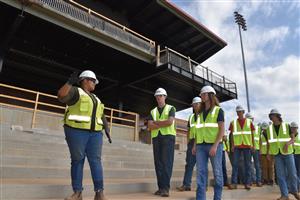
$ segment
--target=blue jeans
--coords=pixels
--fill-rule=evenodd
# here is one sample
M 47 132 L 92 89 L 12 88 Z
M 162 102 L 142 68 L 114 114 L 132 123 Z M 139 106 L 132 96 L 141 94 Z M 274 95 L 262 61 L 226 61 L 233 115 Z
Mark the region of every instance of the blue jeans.
M 238 182 L 239 164 L 240 160 L 240 156 L 243 155 L 244 161 L 244 183 L 246 185 L 250 185 L 251 183 L 251 149 L 249 148 L 235 148 L 234 151 L 234 155 L 232 171 L 232 184 L 237 184 Z
M 294 157 L 297 174 L 298 180 L 298 190 L 300 186 L 300 154 L 294 154 Z
M 214 177 L 214 183 L 215 181 L 214 190 L 214 200 L 221 200 L 223 187 L 223 181 L 222 162 L 222 158 L 223 144 L 219 144 L 217 148 L 216 155 L 213 157 L 209 156 L 209 152 L 212 146 L 212 144 L 198 144 L 196 147 L 196 154 L 197 176 L 197 185 L 196 200 L 206 200 L 206 188 L 208 176 L 208 159 L 209 157 L 212 165 L 212 166 Z
M 261 173 L 260 158 L 259 150 L 255 150 L 255 152 L 252 152 L 252 156 L 254 161 L 255 173 L 256 176 L 254 177 L 256 177 L 255 182 L 257 183 L 261 183 Z M 251 171 L 252 173 L 254 172 L 252 171 Z
M 187 145 L 186 160 L 185 170 L 183 182 L 183 185 L 187 187 L 191 187 L 192 176 L 193 174 L 193 169 L 196 163 L 196 156 L 192 154 L 192 149 L 194 144 L 194 140 L 190 140 Z
M 158 136 L 152 139 L 153 146 L 154 160 L 155 168 L 157 179 L 158 188 L 161 190 L 169 190 L 170 188 L 170 181 L 172 174 L 174 158 L 175 136 L 171 135 L 164 135 L 158 134 Z
M 226 151 L 223 151 L 222 154 L 222 165 L 223 179 L 223 184 L 226 185 L 228 184 L 228 179 L 226 165 Z
M 84 163 L 85 161 L 85 157 L 87 157 L 89 163 L 95 191 L 103 190 L 103 170 L 101 161 L 102 145 L 103 140 L 102 139 L 103 135 L 100 131 L 94 132 L 87 131 L 64 126 L 65 135 L 66 137 L 66 141 L 68 145 L 71 156 L 71 171 L 72 185 L 73 191 L 82 191 L 83 189 L 82 184 Z
M 289 191 L 293 193 L 297 193 L 298 191 L 298 181 L 294 159 L 294 158 L 293 154 L 285 155 L 279 154 L 275 156 L 275 168 L 276 172 L 277 180 L 281 193 L 282 196 L 288 197 L 288 195 Z

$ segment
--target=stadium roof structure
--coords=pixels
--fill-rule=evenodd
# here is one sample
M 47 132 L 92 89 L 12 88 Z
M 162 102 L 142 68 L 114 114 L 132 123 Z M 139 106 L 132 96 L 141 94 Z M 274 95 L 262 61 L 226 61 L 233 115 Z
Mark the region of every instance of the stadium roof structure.
M 237 98 L 236 83 L 199 64 L 226 46 L 225 42 L 187 14 L 168 1 L 160 0 L 132 0 L 128 1 L 106 0 L 65 0 L 0 0 L 0 80 L 4 83 L 55 94 L 61 85 L 65 83 L 69 75 L 76 70 L 92 69 L 100 80 L 95 92 L 107 106 L 137 112 L 145 116 L 155 104 L 153 93 L 159 87 L 165 88 L 168 93 L 168 103 L 173 105 L 179 110 L 189 107 L 192 98 L 198 94 L 202 86 L 209 85 L 214 87 L 220 100 L 225 101 Z

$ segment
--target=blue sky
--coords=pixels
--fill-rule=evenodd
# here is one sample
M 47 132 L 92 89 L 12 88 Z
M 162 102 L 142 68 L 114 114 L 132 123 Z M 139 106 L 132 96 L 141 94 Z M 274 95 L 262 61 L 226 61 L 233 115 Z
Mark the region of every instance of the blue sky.
M 300 64 L 300 1 L 221 1 L 223 0 L 216 1 L 176 0 L 172 0 L 172 2 L 227 42 L 227 46 L 202 64 L 236 82 L 238 89 L 238 98 L 221 104 L 226 114 L 226 126 L 228 126 L 229 122 L 236 117 L 235 110 L 235 105 L 242 105 L 246 110 L 246 97 L 238 29 L 234 21 L 233 12 L 236 11 L 243 15 L 247 22 L 248 31 L 242 32 L 243 37 L 246 65 L 247 67 L 251 112 L 255 116 L 255 122 L 268 121 L 268 114 L 272 108 L 277 108 L 282 114 L 284 120 L 288 122 L 295 121 L 299 123 L 300 114 L 300 76 L 299 72 Z M 177 113 L 177 117 L 184 118 L 192 111 L 188 109 Z

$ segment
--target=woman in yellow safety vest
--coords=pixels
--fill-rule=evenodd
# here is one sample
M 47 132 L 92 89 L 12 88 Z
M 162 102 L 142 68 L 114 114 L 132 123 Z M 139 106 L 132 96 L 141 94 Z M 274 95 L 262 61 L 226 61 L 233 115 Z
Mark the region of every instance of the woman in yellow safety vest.
M 221 141 L 224 134 L 224 113 L 219 104 L 218 100 L 216 96 L 216 92 L 213 87 L 209 86 L 204 86 L 201 90 L 200 94 L 202 101 L 200 110 L 201 110 L 197 121 L 195 137 L 195 143 L 192 152 L 196 154 L 197 178 L 197 185 L 196 200 L 206 200 L 206 189 L 208 174 L 208 159 L 210 159 L 212 165 L 215 185 L 214 186 L 214 200 L 221 200 L 222 196 L 223 184 L 222 159 L 222 154 L 223 146 Z
M 94 200 L 105 200 L 103 192 L 103 172 L 101 160 L 102 144 L 103 140 L 102 130 L 103 132 L 103 128 L 109 137 L 109 129 L 104 114 L 104 106 L 95 94 L 91 92 L 95 90 L 95 87 L 98 82 L 95 73 L 89 70 L 84 70 L 78 77 L 78 72 L 73 73 L 68 80 L 68 82 L 61 87 L 58 92 L 58 99 L 62 102 L 67 104 L 64 120 L 64 129 L 66 141 L 68 145 L 71 156 L 71 174 L 72 186 L 74 193 L 64 200 L 82 200 L 82 189 L 83 169 L 86 156 L 89 162 L 91 172 L 94 185 L 95 196 Z M 80 84 L 80 87 L 75 87 L 76 82 Z M 108 136 L 110 144 L 112 142 Z
M 293 153 L 293 149 L 292 145 L 294 142 L 294 134 L 291 132 L 289 124 L 282 121 L 281 114 L 276 109 L 272 109 L 269 115 L 270 120 L 274 123 L 267 128 L 268 144 L 269 146 L 267 150 L 267 156 L 274 155 L 275 159 L 275 165 L 277 181 L 281 192 L 281 196 L 278 200 L 289 200 L 288 194 L 291 193 L 298 200 L 300 200 L 300 197 L 298 193 L 298 181 L 294 159 Z

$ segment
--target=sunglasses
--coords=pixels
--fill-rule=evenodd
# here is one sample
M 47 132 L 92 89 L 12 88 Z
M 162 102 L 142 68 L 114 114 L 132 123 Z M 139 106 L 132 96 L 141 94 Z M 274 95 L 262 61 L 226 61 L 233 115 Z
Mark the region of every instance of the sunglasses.
M 96 83 L 96 80 L 92 78 L 85 78 L 85 79 L 94 83 Z

